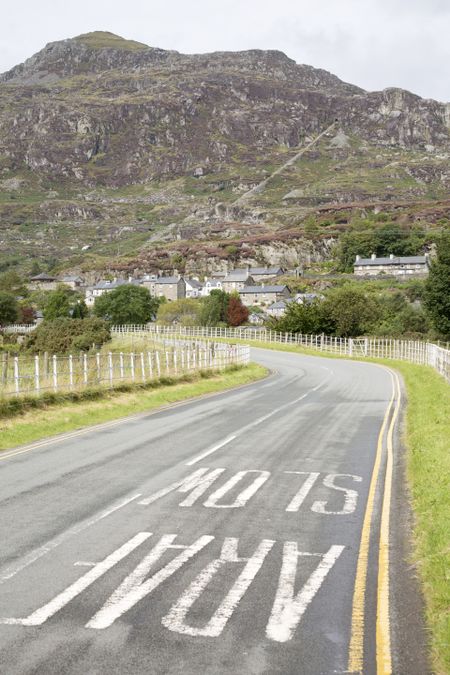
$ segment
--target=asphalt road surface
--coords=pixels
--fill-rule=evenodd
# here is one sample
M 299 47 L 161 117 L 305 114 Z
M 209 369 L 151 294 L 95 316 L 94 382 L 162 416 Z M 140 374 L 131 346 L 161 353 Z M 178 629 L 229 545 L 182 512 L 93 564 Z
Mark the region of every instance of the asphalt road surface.
M 252 357 L 274 371 L 267 379 L 239 389 L 115 423 L 0 455 L 0 675 L 32 674 L 57 675 L 269 673 L 315 675 L 337 673 L 399 673 L 423 675 L 427 670 L 422 628 L 420 599 L 408 560 L 408 510 L 403 487 L 401 452 L 397 440 L 400 388 L 390 371 L 371 364 L 254 350 Z

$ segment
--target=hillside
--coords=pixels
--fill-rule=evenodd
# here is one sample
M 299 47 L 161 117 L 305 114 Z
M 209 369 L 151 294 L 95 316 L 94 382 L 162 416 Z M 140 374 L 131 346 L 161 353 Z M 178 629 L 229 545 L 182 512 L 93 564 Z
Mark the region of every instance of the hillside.
M 73 269 L 167 269 L 175 259 L 219 267 L 226 258 L 278 262 L 290 255 L 292 264 L 324 259 L 352 214 L 385 211 L 402 224 L 425 223 L 432 226 L 450 219 L 450 104 L 427 100 L 397 88 L 367 93 L 327 72 L 296 63 L 279 51 L 255 51 L 190 55 L 150 47 L 100 31 L 54 43 L 0 77 L 0 268 L 14 264 L 27 270 L 32 260 Z M 260 189 L 249 192 L 302 150 L 298 159 Z M 324 228 L 314 233 L 311 218 Z M 311 146 L 313 140 L 328 127 L 329 131 Z

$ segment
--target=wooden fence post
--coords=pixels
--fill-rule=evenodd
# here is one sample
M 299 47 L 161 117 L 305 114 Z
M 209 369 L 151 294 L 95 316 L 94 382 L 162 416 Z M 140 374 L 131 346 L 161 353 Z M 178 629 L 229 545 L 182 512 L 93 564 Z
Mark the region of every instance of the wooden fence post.
M 71 391 L 73 388 L 74 383 L 73 380 L 73 357 L 71 353 L 69 356 L 69 384 Z
M 14 356 L 14 373 L 15 391 L 17 395 L 20 391 L 20 383 L 19 364 L 19 360 L 18 356 Z
M 53 388 L 56 393 L 58 390 L 58 370 L 57 359 L 57 355 L 53 355 L 52 359 L 53 365 Z
M 114 381 L 113 372 L 113 356 L 111 352 L 108 352 L 108 358 L 109 376 L 110 386 L 112 389 L 113 385 L 113 379 Z
M 40 380 L 39 361 L 39 357 L 37 354 L 34 358 L 34 362 L 35 366 L 34 371 L 35 389 L 38 394 L 40 390 Z

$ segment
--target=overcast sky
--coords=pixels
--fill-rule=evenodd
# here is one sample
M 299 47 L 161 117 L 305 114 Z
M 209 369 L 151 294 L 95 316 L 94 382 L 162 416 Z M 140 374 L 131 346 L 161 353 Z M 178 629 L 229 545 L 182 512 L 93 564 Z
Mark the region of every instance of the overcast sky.
M 15 0 L 3 11 L 0 26 L 0 73 L 29 57 L 47 43 L 95 30 L 105 30 L 158 47 L 189 53 L 256 48 L 281 50 L 297 61 L 330 70 L 344 80 L 372 91 L 393 86 L 405 88 L 427 98 L 450 102 L 450 0 L 125 0 Z

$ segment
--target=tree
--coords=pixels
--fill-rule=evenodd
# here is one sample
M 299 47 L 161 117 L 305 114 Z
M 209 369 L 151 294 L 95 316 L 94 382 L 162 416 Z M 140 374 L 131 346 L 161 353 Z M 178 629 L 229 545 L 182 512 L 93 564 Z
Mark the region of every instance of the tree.
M 27 295 L 28 291 L 25 285 L 24 280 L 16 271 L 9 270 L 0 275 L 0 291 L 4 291 L 16 296 L 14 297 Z
M 230 297 L 227 306 L 227 312 L 226 317 L 228 325 L 232 327 L 236 327 L 241 325 L 247 321 L 249 316 L 249 312 L 248 308 L 244 306 L 238 294 L 234 292 Z
M 201 307 L 200 303 L 198 300 L 190 298 L 186 298 L 160 304 L 157 315 L 157 322 L 164 325 L 178 324 L 184 326 L 195 326 L 199 324 L 199 319 Z
M 442 234 L 437 246 L 437 259 L 432 263 L 429 275 L 425 285 L 424 302 L 425 308 L 436 331 L 444 337 L 448 338 L 450 335 L 450 232 L 447 231 Z
M 306 334 L 331 333 L 333 332 L 334 325 L 330 323 L 323 310 L 323 301 L 316 300 L 307 304 L 301 304 L 294 302 L 288 303 L 284 316 L 276 321 L 271 323 L 270 327 L 283 332 L 302 333 Z
M 72 319 L 82 319 L 87 317 L 89 312 L 86 304 L 84 300 L 78 300 L 71 310 L 70 314 L 71 314 Z
M 144 287 L 126 284 L 104 294 L 96 299 L 94 307 L 94 313 L 95 315 L 108 321 L 113 324 L 121 325 L 130 324 L 143 324 L 153 320 L 157 313 L 159 304 L 159 300 L 152 297 L 149 291 Z
M 13 295 L 4 291 L 0 291 L 0 325 L 6 325 L 12 323 L 16 321 L 18 317 L 19 309 L 17 301 Z
M 370 331 L 372 325 L 376 323 L 380 318 L 381 312 L 380 304 L 374 297 L 360 289 L 349 284 L 344 286 L 330 290 L 324 302 L 322 307 L 324 314 L 334 326 L 334 334 L 341 337 L 353 337 L 358 336 Z
M 59 318 L 67 318 L 70 316 L 71 304 L 68 289 L 58 288 L 57 290 L 48 292 L 43 310 L 44 319 L 50 321 Z
M 227 321 L 227 309 L 230 296 L 229 294 L 221 290 L 213 290 L 210 295 L 203 300 L 200 315 L 200 322 L 202 326 L 216 326 Z

